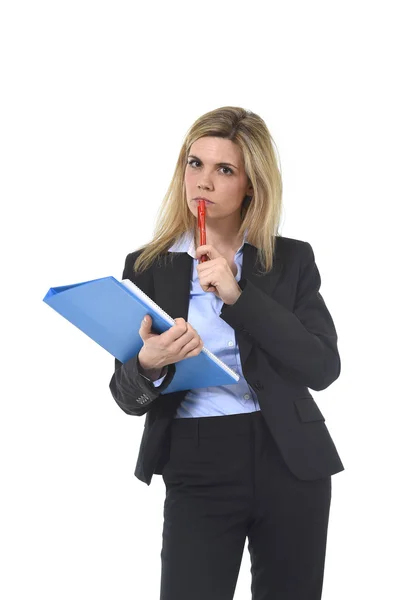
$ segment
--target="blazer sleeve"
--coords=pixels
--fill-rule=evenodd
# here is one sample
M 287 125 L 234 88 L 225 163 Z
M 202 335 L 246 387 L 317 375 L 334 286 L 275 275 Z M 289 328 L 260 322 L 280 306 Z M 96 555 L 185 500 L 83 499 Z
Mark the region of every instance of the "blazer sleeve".
M 339 377 L 341 366 L 337 343 L 337 335 L 333 320 L 319 291 L 321 283 L 320 273 L 316 264 L 313 249 L 307 241 L 302 246 L 300 269 L 293 312 L 256 287 L 250 280 L 241 279 L 239 283 L 242 293 L 235 304 L 231 305 L 224 304 L 220 316 L 232 327 L 239 330 L 245 329 L 259 348 L 267 354 L 274 369 L 282 376 L 317 391 L 325 389 Z
M 110 391 L 117 404 L 125 413 L 138 416 L 145 414 L 151 407 L 154 401 L 161 395 L 163 390 L 167 387 L 175 374 L 176 368 L 174 364 L 168 365 L 166 374 L 160 386 L 153 383 L 159 383 L 162 378 L 156 382 L 151 382 L 139 372 L 138 353 L 124 363 L 115 358 L 115 369 L 109 384 Z M 126 258 L 125 265 L 123 272 L 122 279 L 129 279 L 144 291 L 148 296 L 152 297 L 152 277 L 149 269 L 139 274 L 133 273 L 133 266 L 139 252 L 130 253 Z

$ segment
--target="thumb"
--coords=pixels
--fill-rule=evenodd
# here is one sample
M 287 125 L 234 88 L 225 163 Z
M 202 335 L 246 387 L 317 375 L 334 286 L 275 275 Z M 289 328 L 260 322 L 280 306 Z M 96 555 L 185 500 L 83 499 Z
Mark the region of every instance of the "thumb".
M 141 323 L 140 330 L 147 334 L 151 331 L 151 318 L 149 315 L 145 315 Z

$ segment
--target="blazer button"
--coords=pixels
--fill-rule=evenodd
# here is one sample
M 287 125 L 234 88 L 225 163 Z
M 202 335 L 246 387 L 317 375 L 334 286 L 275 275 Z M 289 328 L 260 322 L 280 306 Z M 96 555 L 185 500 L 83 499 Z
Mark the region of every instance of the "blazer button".
M 255 389 L 260 390 L 262 390 L 264 387 L 260 380 L 256 380 L 255 384 L 253 385 L 255 385 Z

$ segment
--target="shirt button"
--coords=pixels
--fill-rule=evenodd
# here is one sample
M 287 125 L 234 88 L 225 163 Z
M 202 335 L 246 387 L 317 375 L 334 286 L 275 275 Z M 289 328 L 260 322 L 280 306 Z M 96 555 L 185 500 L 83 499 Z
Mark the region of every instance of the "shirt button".
M 229 341 L 228 343 L 228 347 L 229 345 L 230 347 L 234 345 L 234 342 L 233 341 Z
M 250 398 L 250 395 L 249 394 L 245 394 L 244 396 L 244 400 L 245 398 L 246 400 Z

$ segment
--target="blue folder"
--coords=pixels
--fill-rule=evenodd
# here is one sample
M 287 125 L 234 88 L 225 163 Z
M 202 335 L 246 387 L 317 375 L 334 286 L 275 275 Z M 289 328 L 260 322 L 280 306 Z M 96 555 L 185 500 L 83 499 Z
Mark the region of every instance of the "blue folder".
M 152 318 L 152 332 L 161 334 L 175 324 L 175 321 L 137 286 L 128 279 L 120 281 L 111 276 L 65 286 L 50 288 L 43 300 L 47 304 L 120 361 L 124 363 L 137 354 L 144 344 L 138 332 L 143 318 L 148 313 Z M 162 393 L 214 386 L 236 384 L 240 377 L 204 346 L 199 355 L 175 363 L 176 371 L 172 380 Z

